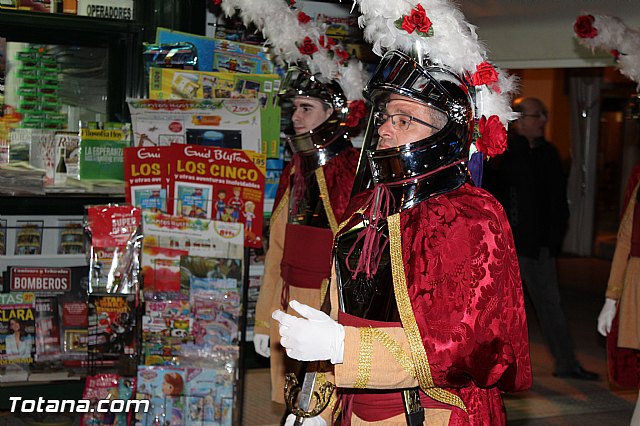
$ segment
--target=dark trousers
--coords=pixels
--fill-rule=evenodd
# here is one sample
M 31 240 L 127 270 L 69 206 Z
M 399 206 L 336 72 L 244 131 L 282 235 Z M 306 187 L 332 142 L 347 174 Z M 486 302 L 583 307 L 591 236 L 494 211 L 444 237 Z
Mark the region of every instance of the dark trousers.
M 550 351 L 555 360 L 556 372 L 570 371 L 578 366 L 564 313 L 562 309 L 556 265 L 556 258 L 550 255 L 548 248 L 542 248 L 538 259 L 522 256 L 518 256 L 523 286 L 526 290 L 536 312 L 544 337 L 548 343 Z

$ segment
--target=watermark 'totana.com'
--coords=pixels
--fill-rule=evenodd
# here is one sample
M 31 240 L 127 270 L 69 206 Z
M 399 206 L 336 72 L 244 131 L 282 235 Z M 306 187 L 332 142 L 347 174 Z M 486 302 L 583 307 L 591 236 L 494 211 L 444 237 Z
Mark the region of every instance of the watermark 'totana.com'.
M 79 400 L 67 400 L 45 399 L 40 396 L 37 400 L 31 399 L 25 399 L 15 396 L 8 398 L 11 402 L 10 412 L 45 413 L 59 413 L 63 412 L 76 413 L 124 413 L 133 412 L 137 413 L 141 412 L 148 413 L 150 406 L 150 400 L 124 400 L 120 399 L 98 400 L 81 399 Z

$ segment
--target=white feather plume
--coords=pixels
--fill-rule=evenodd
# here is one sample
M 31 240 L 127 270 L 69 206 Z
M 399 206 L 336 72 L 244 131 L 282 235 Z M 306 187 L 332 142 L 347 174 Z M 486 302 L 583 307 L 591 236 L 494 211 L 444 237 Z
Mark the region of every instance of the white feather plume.
M 583 37 L 577 33 L 578 42 L 594 51 L 598 49 L 609 51 L 617 51 L 619 55 L 617 58 L 617 67 L 621 73 L 637 83 L 640 91 L 640 30 L 627 27 L 621 19 L 613 16 L 585 13 L 578 17 L 578 19 L 586 16 L 594 18 L 591 26 L 597 31 L 596 35 L 592 37 Z
M 359 60 L 352 59 L 342 65 L 337 55 L 331 56 L 327 49 L 320 47 L 320 40 L 322 36 L 326 37 L 324 25 L 319 25 L 312 21 L 305 23 L 300 23 L 297 15 L 287 4 L 284 0 L 222 0 L 221 5 L 224 12 L 228 17 L 239 11 L 245 24 L 253 23 L 263 35 L 279 59 L 289 63 L 305 61 L 311 73 L 321 75 L 328 81 L 334 80 L 339 83 L 348 101 L 363 99 L 362 91 L 368 79 Z M 318 51 L 310 55 L 305 55 L 300 52 L 298 47 L 307 36 L 318 47 Z
M 433 63 L 445 66 L 463 77 L 468 77 L 474 74 L 478 65 L 487 61 L 486 47 L 478 38 L 474 26 L 466 22 L 464 15 L 450 0 L 353 0 L 359 7 L 361 14 L 358 20 L 359 25 L 364 28 L 364 38 L 373 45 L 373 51 L 381 57 L 386 50 L 395 49 L 400 50 L 415 57 L 420 62 L 420 54 Z M 496 115 L 505 126 L 518 115 L 512 111 L 510 104 L 512 92 L 516 90 L 517 82 L 516 76 L 510 76 L 493 66 L 498 75 L 497 87 L 476 86 L 476 117 Z M 411 33 L 396 27 L 395 22 L 410 14 L 420 3 L 432 24 L 433 34 L 429 36 L 422 36 L 416 31 Z

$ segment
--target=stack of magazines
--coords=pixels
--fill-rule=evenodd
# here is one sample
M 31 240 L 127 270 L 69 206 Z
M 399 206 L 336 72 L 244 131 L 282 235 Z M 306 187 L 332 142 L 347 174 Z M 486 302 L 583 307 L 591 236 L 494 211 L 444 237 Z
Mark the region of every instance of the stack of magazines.
M 0 164 L 0 195 L 7 195 L 34 194 L 40 195 L 44 194 L 44 181 L 45 171 L 41 169 L 35 168 L 30 165 L 26 162 L 10 162 L 12 163 Z

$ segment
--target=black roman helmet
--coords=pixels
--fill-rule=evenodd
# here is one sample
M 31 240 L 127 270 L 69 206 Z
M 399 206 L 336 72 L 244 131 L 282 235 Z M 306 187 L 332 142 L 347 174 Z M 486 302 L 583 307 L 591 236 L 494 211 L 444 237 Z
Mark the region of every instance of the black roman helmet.
M 313 74 L 300 64 L 289 68 L 279 92 L 279 99 L 282 110 L 282 127 L 293 153 L 312 154 L 318 157 L 319 165 L 323 164 L 347 146 L 351 146 L 346 121 L 349 111 L 346 97 L 337 81 L 328 81 L 319 74 Z M 291 119 L 293 112 L 293 99 L 300 96 L 318 99 L 334 110 L 327 120 L 308 132 L 296 136 Z

